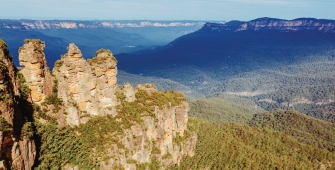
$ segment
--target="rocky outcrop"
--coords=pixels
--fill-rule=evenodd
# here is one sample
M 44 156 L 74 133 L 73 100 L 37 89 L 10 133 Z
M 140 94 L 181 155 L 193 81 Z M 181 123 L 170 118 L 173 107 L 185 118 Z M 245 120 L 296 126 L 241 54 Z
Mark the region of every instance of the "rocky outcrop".
M 22 87 L 22 83 L 18 77 L 18 72 L 14 66 L 12 61 L 12 57 L 7 49 L 7 45 L 0 39 L 0 114 L 1 112 L 0 121 L 0 141 L 1 147 L 0 152 L 0 169 L 18 169 L 22 170 L 27 169 L 31 169 L 34 163 L 36 154 L 35 142 L 22 134 L 22 128 L 31 113 L 28 108 L 25 108 L 22 99 L 23 94 Z M 22 109 L 26 112 L 23 114 Z
M 229 31 L 235 31 L 260 30 L 279 30 L 287 32 L 293 32 L 301 30 L 313 30 L 322 32 L 326 32 L 335 33 L 335 21 L 333 20 L 318 19 L 310 18 L 300 18 L 292 20 L 284 20 L 273 18 L 261 18 L 253 20 L 247 22 L 239 21 L 231 21 L 223 24 L 217 23 L 206 23 L 202 29 L 213 31 L 220 31 L 224 30 Z
M 67 114 L 67 123 L 72 126 L 74 125 L 78 125 L 87 121 L 90 115 L 98 115 L 115 114 L 116 98 L 115 94 L 117 86 L 116 81 L 117 68 L 116 67 L 116 60 L 110 51 L 102 49 L 97 52 L 95 57 L 88 61 L 83 58 L 80 50 L 74 44 L 70 44 L 68 48 L 68 53 L 62 56 L 61 60 L 57 61 L 53 70 L 53 74 L 55 75 L 58 81 L 58 96 L 63 100 Z
M 23 140 L 17 141 L 19 142 L 14 142 L 14 144 L 12 148 L 12 157 L 13 161 L 12 166 L 17 168 L 18 169 L 26 170 L 31 169 L 31 168 L 34 164 L 36 155 L 36 148 L 35 144 L 33 140 L 21 139 Z
M 20 64 L 22 68 L 20 72 L 24 75 L 25 79 L 27 82 L 31 91 L 31 98 L 33 102 L 39 103 L 52 94 L 52 90 L 54 83 L 53 78 L 47 65 L 47 64 L 44 52 L 43 52 L 45 45 L 43 41 L 33 39 L 31 40 L 27 39 L 24 44 L 19 50 L 19 58 Z
M 144 121 L 141 123 L 133 124 L 130 129 L 126 129 L 120 140 L 124 148 L 117 145 L 111 148 L 109 157 L 113 157 L 106 162 L 101 162 L 100 168 L 105 170 L 114 168 L 113 166 L 118 165 L 125 169 L 136 169 L 136 165 L 153 163 L 153 161 L 157 161 L 158 163 L 163 169 L 174 164 L 178 164 L 183 157 L 187 156 L 193 156 L 195 151 L 196 135 L 191 132 L 187 129 L 188 115 L 189 107 L 188 103 L 184 97 L 180 96 L 175 98 L 175 100 L 180 100 L 180 104 L 165 103 L 161 106 L 156 105 L 152 105 L 153 111 L 153 115 L 149 116 L 144 116 L 140 119 Z M 159 100 L 161 98 L 157 95 L 166 95 L 166 93 L 160 93 L 155 86 L 150 84 L 138 85 L 134 90 L 129 84 L 125 84 L 121 89 L 121 91 L 125 97 L 123 102 L 138 102 L 140 95 L 143 99 L 143 92 L 150 98 Z M 138 93 L 138 98 L 132 98 Z M 121 154 L 127 151 L 130 151 L 126 154 Z
M 134 102 L 136 98 L 135 97 L 135 91 L 132 86 L 128 83 L 126 83 L 126 85 L 125 83 L 121 89 L 122 93 L 124 94 L 126 98 L 124 99 L 128 102 Z

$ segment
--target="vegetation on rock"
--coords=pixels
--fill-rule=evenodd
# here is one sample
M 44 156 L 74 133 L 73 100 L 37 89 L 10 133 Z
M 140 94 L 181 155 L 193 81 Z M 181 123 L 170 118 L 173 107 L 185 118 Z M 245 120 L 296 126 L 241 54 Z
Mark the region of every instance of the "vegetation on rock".
M 30 89 L 23 75 L 19 72 L 17 72 L 16 75 L 19 81 L 21 86 L 20 91 L 20 95 L 21 93 L 22 98 L 26 100 L 30 95 L 31 90 Z
M 39 170 L 52 169 L 62 169 L 66 164 L 74 165 L 78 165 L 82 169 L 92 169 L 95 167 L 89 153 L 89 149 L 84 145 L 72 129 L 67 128 L 61 129 L 55 125 L 49 124 L 44 125 L 37 123 L 37 138 L 39 141 L 39 151 L 38 156 L 39 154 L 38 160 L 36 160 L 36 165 L 35 169 Z
M 110 50 L 107 50 L 102 48 L 97 51 L 96 52 L 96 56 L 91 59 L 88 59 L 88 63 L 91 65 L 96 64 L 102 64 L 106 62 L 107 61 L 109 62 L 114 61 L 115 63 L 117 62 L 115 58 Z M 102 56 L 101 55 L 99 55 L 103 53 L 107 54 Z
M 2 38 L 0 38 L 0 48 L 4 49 L 8 47 L 6 43 L 4 42 Z
M 58 80 L 56 79 L 54 79 L 54 85 L 52 91 L 52 95 L 46 97 L 44 101 L 43 103 L 42 101 L 42 106 L 45 105 L 53 105 L 55 107 L 55 111 L 53 112 L 57 112 L 60 108 L 60 107 L 63 102 L 58 96 Z
M 154 117 L 155 115 L 153 113 L 156 106 L 162 109 L 180 105 L 182 101 L 186 101 L 186 99 L 182 93 L 177 92 L 173 91 L 168 91 L 164 92 L 158 91 L 153 92 L 150 94 L 146 91 L 142 89 L 137 88 L 137 92 L 135 93 L 136 99 L 134 102 L 128 102 L 124 100 L 125 96 L 121 93 L 116 93 L 117 97 L 121 104 L 117 106 L 117 110 L 118 114 L 116 116 L 117 119 L 122 121 L 122 127 L 128 128 L 135 123 L 142 123 L 142 116 L 150 116 Z
M 10 131 L 12 127 L 3 117 L 3 116 L 0 115 L 0 131 L 6 132 Z

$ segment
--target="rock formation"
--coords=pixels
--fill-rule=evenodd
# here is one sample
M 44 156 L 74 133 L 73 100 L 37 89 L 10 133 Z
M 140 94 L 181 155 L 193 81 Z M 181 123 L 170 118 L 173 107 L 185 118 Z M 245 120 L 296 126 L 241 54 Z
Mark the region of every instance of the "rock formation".
M 117 74 L 116 60 L 110 51 L 102 49 L 96 52 L 96 56 L 86 61 L 82 56 L 81 52 L 75 44 L 70 44 L 68 48 L 68 53 L 62 56 L 61 60 L 57 61 L 53 70 L 53 73 L 58 81 L 58 96 L 63 100 L 67 117 L 67 123 L 72 126 L 87 122 L 91 116 L 113 115 L 119 120 L 126 119 L 130 120 L 132 115 L 124 115 L 122 108 L 122 102 L 132 103 L 136 103 L 140 105 L 145 105 L 144 101 L 140 101 L 136 95 L 143 94 L 150 96 L 155 100 L 160 100 L 153 95 L 164 95 L 163 93 L 159 93 L 156 87 L 150 84 L 140 85 L 134 89 L 130 84 L 125 84 L 122 88 L 118 89 L 116 76 Z M 136 169 L 136 164 L 151 163 L 153 159 L 162 162 L 162 166 L 166 167 L 172 164 L 179 163 L 182 157 L 194 154 L 196 138 L 194 134 L 183 135 L 187 128 L 188 114 L 189 107 L 185 98 L 181 96 L 181 101 L 178 105 L 174 105 L 168 102 L 162 103 L 162 106 L 152 105 L 150 107 L 153 111 L 150 116 L 141 116 L 142 123 L 132 122 L 128 129 L 124 129 L 124 134 L 116 138 L 125 148 L 116 145 L 105 149 L 109 151 L 107 155 L 110 159 L 100 162 L 100 169 L 111 169 L 116 165 L 128 169 Z M 174 142 L 175 138 L 184 139 L 179 142 Z M 117 92 L 125 97 L 117 98 Z M 136 163 L 126 163 L 130 160 L 136 161 Z M 126 150 L 130 153 L 124 154 Z
M 61 60 L 57 61 L 53 70 L 53 73 L 56 77 L 58 81 L 58 96 L 63 100 L 65 107 L 65 112 L 67 112 L 67 123 L 72 126 L 88 121 L 88 116 L 93 115 L 98 115 L 115 114 L 116 98 L 115 94 L 117 86 L 116 81 L 117 68 L 116 67 L 116 60 L 110 51 L 102 49 L 97 52 L 95 57 L 88 61 L 83 58 L 80 50 L 74 44 L 70 44 L 68 48 L 68 53 L 62 56 Z
M 26 126 L 27 121 L 29 118 L 29 110 L 21 99 L 24 95 L 21 86 L 23 86 L 22 81 L 18 77 L 18 72 L 14 66 L 12 61 L 12 57 L 7 49 L 7 45 L 0 39 L 0 115 L 0 142 L 1 146 L 0 153 L 1 151 L 0 162 L 0 169 L 10 169 L 10 168 L 23 170 L 26 169 L 31 169 L 34 163 L 36 154 L 36 149 L 34 140 L 31 140 L 31 136 L 24 136 L 26 132 L 31 130 L 30 127 Z M 27 128 L 23 129 L 24 125 L 26 127 Z M 23 109 L 25 112 L 23 115 Z
M 125 148 L 120 148 L 115 145 L 114 150 L 111 150 L 110 155 L 111 159 L 106 162 L 101 162 L 100 169 L 112 169 L 112 165 L 118 165 L 126 169 L 136 169 L 135 163 L 128 160 L 136 161 L 136 164 L 143 164 L 152 162 L 154 160 L 160 162 L 162 167 L 167 167 L 173 164 L 178 164 L 183 157 L 188 155 L 193 156 L 195 151 L 196 135 L 187 130 L 188 115 L 189 107 L 188 102 L 182 97 L 179 99 L 181 100 L 180 104 L 174 105 L 170 103 L 164 103 L 164 106 L 153 106 L 153 116 L 142 116 L 143 123 L 133 124 L 130 129 L 125 130 L 125 135 L 122 135 L 121 140 Z M 139 85 L 134 89 L 128 84 L 125 84 L 122 89 L 123 94 L 127 96 L 124 100 L 127 102 L 140 102 L 135 98 L 133 101 L 129 96 L 133 96 L 135 95 L 128 95 L 134 93 L 134 94 L 145 93 L 150 97 L 158 99 L 155 95 L 159 94 L 157 88 L 151 84 Z M 129 154 L 120 154 L 126 150 L 130 150 Z
M 68 129 L 67 133 L 78 138 L 81 144 L 73 143 L 67 139 L 60 147 L 70 145 L 77 149 L 81 147 L 93 157 L 85 159 L 93 161 L 89 166 L 105 170 L 118 168 L 129 169 L 135 169 L 153 164 L 159 166 L 163 169 L 171 165 L 178 164 L 185 155 L 193 156 L 195 149 L 196 135 L 189 131 L 187 127 L 189 106 L 184 96 L 180 93 L 171 91 L 161 92 L 153 85 L 149 84 L 139 85 L 134 89 L 130 84 L 125 84 L 121 89 L 117 85 L 117 61 L 109 50 L 101 49 L 96 52 L 96 56 L 91 59 L 85 60 L 77 46 L 70 44 L 67 52 L 55 64 L 52 76 L 46 64 L 45 56 L 43 51 L 45 44 L 39 40 L 26 40 L 24 45 L 19 50 L 20 63 L 22 67 L 20 71 L 14 66 L 6 44 L 0 41 L 0 129 L 0 142 L 1 146 L 0 169 L 30 169 L 34 166 L 40 169 L 51 168 L 58 165 L 63 169 L 80 169 L 81 163 L 67 164 L 70 159 L 58 164 L 48 164 L 53 159 L 60 159 L 56 153 L 51 153 L 47 156 L 41 155 L 35 163 L 36 150 L 43 150 L 40 154 L 48 154 L 44 147 L 46 142 L 50 142 L 49 137 L 54 137 L 59 134 L 44 134 L 36 133 L 35 129 L 46 127 Z M 81 131 L 84 125 L 88 125 L 91 132 L 97 125 L 97 131 L 85 140 Z M 101 137 L 111 135 L 112 141 L 104 140 L 100 146 L 90 144 L 97 136 Z M 90 120 L 98 117 L 113 121 L 103 123 L 104 127 L 96 124 L 90 124 Z M 114 133 L 113 129 L 101 133 L 101 128 L 111 127 L 110 123 L 117 125 L 118 133 Z M 37 136 L 41 144 L 37 149 L 34 140 Z M 48 162 L 42 162 L 43 166 L 33 164 L 44 160 Z M 57 152 L 58 148 L 52 152 Z M 55 129 L 48 132 L 52 133 Z
M 47 64 L 43 50 L 45 46 L 44 42 L 37 40 L 31 39 L 33 40 L 26 40 L 24 45 L 19 49 L 19 60 L 22 67 L 21 72 L 24 76 L 28 84 L 31 91 L 31 95 L 32 101 L 38 103 L 44 100 L 48 96 L 52 95 L 52 89 L 54 82 Z

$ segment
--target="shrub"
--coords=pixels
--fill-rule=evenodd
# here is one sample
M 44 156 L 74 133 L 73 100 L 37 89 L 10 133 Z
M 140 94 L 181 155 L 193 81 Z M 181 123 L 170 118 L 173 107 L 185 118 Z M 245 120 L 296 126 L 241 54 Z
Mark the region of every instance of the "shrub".
M 5 94 L 1 93 L 0 96 L 0 100 L 1 100 L 6 104 L 9 106 L 13 106 L 14 104 L 13 98 L 12 98 L 10 94 Z
M 0 117 L 0 131 L 7 132 L 11 130 L 11 126 L 1 115 Z
M 33 139 L 35 133 L 34 130 L 34 126 L 33 122 L 26 122 L 23 126 L 21 130 L 21 136 L 26 138 L 29 139 Z
M 56 168 L 57 169 L 62 169 L 66 164 L 70 164 L 79 165 L 79 169 L 94 169 L 95 167 L 93 160 L 89 153 L 90 150 L 84 145 L 75 133 L 72 128 L 65 128 L 61 129 L 54 125 L 48 124 L 43 125 L 41 124 L 37 124 L 37 136 L 41 142 L 40 146 L 39 155 L 37 162 L 37 167 L 34 168 L 40 170 Z
M 16 76 L 18 79 L 20 83 L 21 88 L 20 89 L 20 93 L 23 99 L 27 99 L 29 96 L 31 91 L 22 73 L 18 72 L 17 71 Z
M 4 49 L 8 47 L 7 44 L 3 41 L 4 40 L 0 38 L 0 48 L 3 48 Z

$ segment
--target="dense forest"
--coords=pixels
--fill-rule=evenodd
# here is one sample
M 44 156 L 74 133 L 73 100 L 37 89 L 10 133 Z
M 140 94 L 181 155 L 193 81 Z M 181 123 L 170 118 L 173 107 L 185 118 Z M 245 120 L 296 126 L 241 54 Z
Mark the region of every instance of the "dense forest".
M 176 169 L 180 170 L 189 169 L 270 169 L 307 169 L 334 168 L 335 152 L 323 148 L 312 144 L 313 145 L 305 144 L 309 142 L 299 142 L 302 140 L 296 140 L 294 136 L 288 135 L 282 132 L 276 131 L 266 127 L 262 128 L 258 127 L 234 123 L 227 123 L 218 125 L 214 125 L 206 121 L 196 118 L 192 118 L 189 124 L 189 128 L 197 132 L 198 138 L 195 155 L 192 157 L 188 157 L 184 158 L 179 166 L 171 167 L 171 169 Z M 331 135 L 328 130 L 323 129 L 325 133 L 328 131 L 327 135 Z M 316 139 L 310 139 L 310 142 L 314 141 Z

